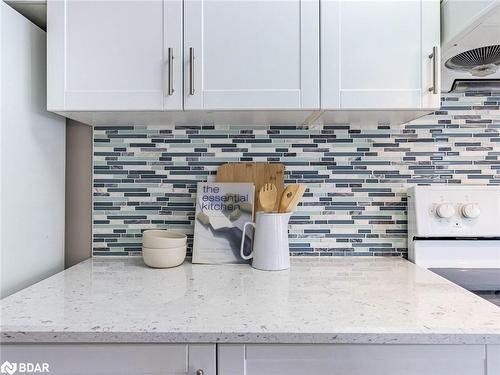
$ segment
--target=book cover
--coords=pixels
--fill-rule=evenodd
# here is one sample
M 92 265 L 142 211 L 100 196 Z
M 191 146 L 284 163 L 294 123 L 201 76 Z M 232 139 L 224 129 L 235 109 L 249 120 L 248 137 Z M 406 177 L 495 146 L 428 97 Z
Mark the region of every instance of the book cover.
M 221 264 L 226 263 L 246 263 L 249 262 L 241 258 L 240 249 L 243 232 L 243 227 L 246 222 L 253 221 L 254 197 L 254 185 L 250 183 L 214 183 L 200 182 L 197 187 L 196 210 L 194 232 L 193 255 L 192 259 L 193 263 Z M 247 226 L 244 244 L 244 254 L 248 255 L 253 247 L 251 242 L 253 230 L 252 226 Z

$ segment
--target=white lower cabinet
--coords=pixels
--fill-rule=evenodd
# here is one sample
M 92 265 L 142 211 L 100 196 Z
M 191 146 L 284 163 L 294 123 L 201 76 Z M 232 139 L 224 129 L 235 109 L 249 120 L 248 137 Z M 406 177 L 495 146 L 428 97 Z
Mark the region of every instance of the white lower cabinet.
M 487 360 L 487 372 L 485 372 L 489 375 L 500 375 L 500 345 L 488 345 L 487 348 L 487 352 L 486 356 Z
M 485 375 L 485 345 L 361 345 L 340 344 L 324 345 L 320 344 L 308 345 L 291 344 L 287 345 L 275 344 L 250 344 L 248 345 L 219 345 L 217 353 L 218 359 L 218 375 L 320 375 L 324 374 L 333 375 L 446 375 Z M 488 375 L 497 375 L 499 372 L 489 372 Z
M 29 364 L 42 370 L 48 365 L 48 373 L 62 375 L 81 375 L 85 374 L 116 375 L 130 374 L 139 375 L 281 375 L 471 375 L 500 375 L 500 345 L 450 345 L 328 344 L 148 344 L 3 344 L 1 350 L 2 362 L 7 361 L 17 366 L 19 374 L 24 370 L 20 367 Z
M 138 375 L 178 375 L 182 374 L 195 375 L 216 375 L 216 344 L 210 344 L 74 344 L 13 344 L 1 346 L 2 361 L 8 361 L 17 366 L 19 373 L 21 364 L 29 363 L 34 365 L 39 364 L 39 368 L 43 369 L 44 364 L 48 364 L 49 374 L 68 375 L 82 375 L 86 374 L 113 375 L 133 374 Z

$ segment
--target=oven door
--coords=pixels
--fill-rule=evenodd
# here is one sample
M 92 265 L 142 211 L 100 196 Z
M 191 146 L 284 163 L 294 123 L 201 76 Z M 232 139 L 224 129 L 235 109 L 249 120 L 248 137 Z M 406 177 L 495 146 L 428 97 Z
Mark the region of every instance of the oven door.
M 419 239 L 414 241 L 414 245 L 415 263 L 430 270 L 470 291 L 500 291 L 500 239 L 451 239 L 447 238 L 443 239 L 430 239 Z
M 429 268 L 453 268 L 466 269 L 470 268 L 477 269 L 483 269 L 500 268 L 500 239 L 440 239 L 431 238 L 427 239 L 418 239 L 414 240 L 414 263 L 422 267 Z

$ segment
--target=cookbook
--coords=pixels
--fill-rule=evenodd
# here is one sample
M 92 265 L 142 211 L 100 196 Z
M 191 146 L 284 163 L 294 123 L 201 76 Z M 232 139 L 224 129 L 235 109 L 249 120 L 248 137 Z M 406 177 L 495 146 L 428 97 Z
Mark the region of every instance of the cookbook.
M 193 263 L 217 264 L 232 263 L 248 263 L 240 256 L 240 249 L 243 233 L 243 227 L 246 222 L 251 222 L 253 218 L 254 202 L 254 183 L 214 183 L 200 182 L 197 186 L 196 207 L 194 233 L 193 254 L 192 259 Z M 252 226 L 247 226 L 243 249 L 244 255 L 249 255 L 252 249 L 252 238 L 253 230 Z

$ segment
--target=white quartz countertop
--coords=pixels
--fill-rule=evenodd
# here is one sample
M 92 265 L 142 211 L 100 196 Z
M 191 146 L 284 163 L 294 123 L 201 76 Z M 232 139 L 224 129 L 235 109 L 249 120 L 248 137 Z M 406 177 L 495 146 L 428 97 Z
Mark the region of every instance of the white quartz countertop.
M 150 342 L 299 343 L 443 343 L 500 344 L 500 308 L 428 271 L 400 258 L 350 257 L 323 258 L 293 258 L 290 271 L 268 272 L 256 270 L 247 265 L 193 265 L 189 262 L 172 269 L 151 269 L 144 266 L 141 258 L 92 259 L 84 262 L 6 298 L 1 301 L 1 342 Z

